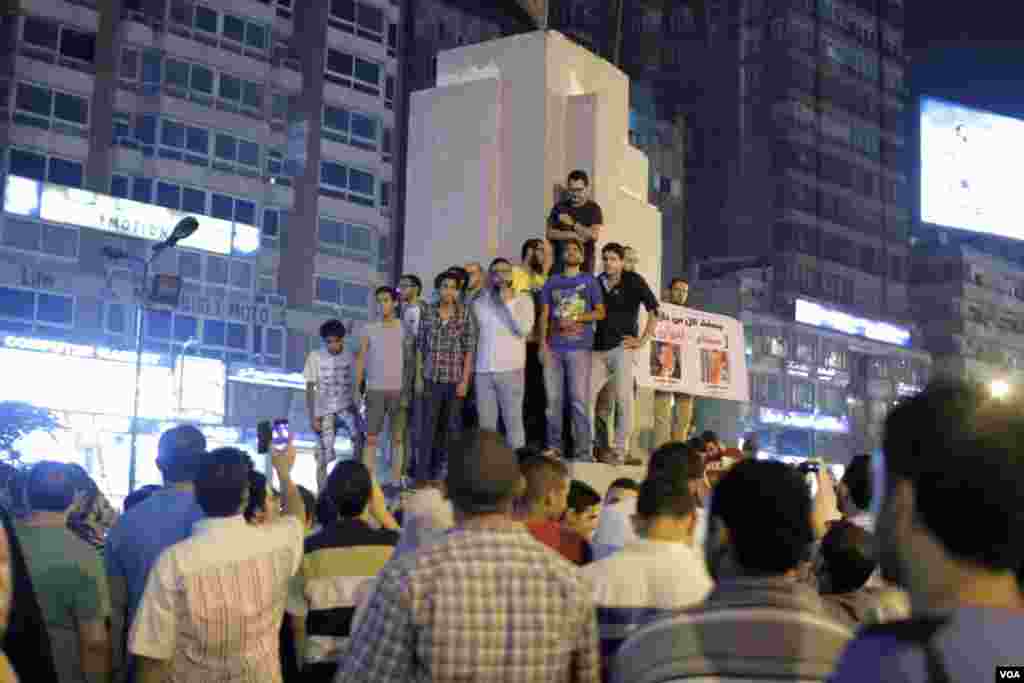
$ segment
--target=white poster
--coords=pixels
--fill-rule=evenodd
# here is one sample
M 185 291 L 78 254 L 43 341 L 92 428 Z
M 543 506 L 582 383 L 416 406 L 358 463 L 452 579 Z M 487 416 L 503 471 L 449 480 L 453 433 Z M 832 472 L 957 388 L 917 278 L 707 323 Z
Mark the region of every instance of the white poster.
M 696 396 L 749 402 L 749 390 L 743 325 L 736 319 L 661 302 L 659 306 L 659 320 L 647 354 L 640 359 L 637 378 L 640 385 L 662 391 L 681 392 Z

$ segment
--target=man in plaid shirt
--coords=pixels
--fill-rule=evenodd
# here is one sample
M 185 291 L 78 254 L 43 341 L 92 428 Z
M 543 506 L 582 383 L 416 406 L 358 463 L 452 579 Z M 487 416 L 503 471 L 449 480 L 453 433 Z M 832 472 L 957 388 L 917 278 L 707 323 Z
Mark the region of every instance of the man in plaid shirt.
M 420 321 L 416 343 L 417 353 L 422 355 L 424 390 L 423 408 L 419 432 L 416 472 L 417 482 L 442 479 L 444 475 L 443 455 L 454 436 L 461 432 L 463 402 L 467 395 L 471 379 L 476 341 L 475 323 L 468 307 L 459 301 L 459 280 L 453 272 L 444 272 L 435 277 L 434 286 L 439 296 L 439 302 L 426 308 Z M 435 438 L 442 415 L 446 415 L 445 438 L 441 439 L 439 451 L 434 452 Z
M 394 561 L 379 574 L 376 588 L 335 680 L 339 683 L 472 680 L 477 683 L 599 683 L 601 674 L 596 614 L 589 585 L 571 564 L 531 537 L 528 531 L 511 517 L 513 500 L 521 475 L 515 454 L 495 432 L 474 432 L 465 434 L 451 450 L 446 487 L 456 515 L 456 527 L 437 543 Z

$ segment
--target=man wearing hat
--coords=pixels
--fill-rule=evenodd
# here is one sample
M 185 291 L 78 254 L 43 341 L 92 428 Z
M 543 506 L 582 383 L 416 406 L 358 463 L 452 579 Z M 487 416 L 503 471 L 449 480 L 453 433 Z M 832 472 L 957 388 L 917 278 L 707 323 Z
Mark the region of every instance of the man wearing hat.
M 589 587 L 573 566 L 533 538 L 521 523 L 510 516 L 521 473 L 515 454 L 496 432 L 469 432 L 450 449 L 446 490 L 453 506 L 456 526 L 439 542 L 392 562 L 378 576 L 377 588 L 351 641 L 362 644 L 351 650 L 334 680 L 364 683 L 416 680 L 495 680 L 502 677 L 498 666 L 514 664 L 517 679 L 600 682 L 600 660 L 595 609 Z

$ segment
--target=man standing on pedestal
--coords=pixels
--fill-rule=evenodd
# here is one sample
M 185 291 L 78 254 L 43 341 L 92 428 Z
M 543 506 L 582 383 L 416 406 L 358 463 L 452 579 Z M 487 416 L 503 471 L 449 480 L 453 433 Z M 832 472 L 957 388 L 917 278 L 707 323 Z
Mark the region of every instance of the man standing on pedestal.
M 419 424 L 418 411 L 423 410 L 421 406 L 424 388 L 422 365 L 418 364 L 415 346 L 420 322 L 427 307 L 427 303 L 421 299 L 423 291 L 422 281 L 416 274 L 403 274 L 399 281 L 399 293 L 401 301 L 401 316 L 403 332 L 403 382 L 400 409 L 397 417 L 392 424 L 392 429 L 403 434 L 404 452 L 391 454 L 393 484 L 400 484 L 410 465 L 411 457 L 419 440 L 416 428 Z
M 548 220 L 547 238 L 553 242 L 554 250 L 554 263 L 551 274 L 561 274 L 566 266 L 566 250 L 571 240 L 580 240 L 584 246 L 584 257 L 580 268 L 582 272 L 593 274 L 595 265 L 595 245 L 603 225 L 603 213 L 600 205 L 588 198 L 589 180 L 587 173 L 581 170 L 574 170 L 567 177 L 567 198 L 553 207 Z
M 612 242 L 603 246 L 602 255 L 605 272 L 598 278 L 607 312 L 605 318 L 597 323 L 594 345 L 590 413 L 593 421 L 596 398 L 607 385 L 621 412 L 615 428 L 615 439 L 610 453 L 602 454 L 601 459 L 609 464 L 624 464 L 627 458 L 633 429 L 634 385 L 634 353 L 653 336 L 657 321 L 658 300 L 641 275 L 624 270 L 625 249 L 620 244 Z M 646 309 L 648 316 L 643 334 L 638 336 L 638 315 L 641 304 Z
M 654 392 L 655 449 L 671 441 L 685 441 L 690 428 L 693 410 L 693 398 L 690 394 L 661 391 Z M 676 277 L 671 281 L 669 303 L 683 307 L 688 299 L 689 285 L 684 278 Z M 673 416 L 673 402 L 675 411 Z
M 535 324 L 534 329 L 527 341 L 527 355 L 525 375 L 525 392 L 523 404 L 523 419 L 526 432 L 527 444 L 542 448 L 546 438 L 545 418 L 546 404 L 543 367 L 540 361 L 537 334 L 539 330 L 539 324 Z M 541 293 L 546 282 L 552 265 L 552 250 L 550 241 L 533 237 L 524 243 L 521 251 L 522 265 L 513 269 L 513 287 L 517 294 L 529 294 L 533 300 L 537 314 L 541 312 Z
M 304 370 L 306 385 L 307 410 L 313 429 L 319 436 L 316 452 L 318 492 L 323 490 L 327 475 L 327 467 L 335 458 L 335 442 L 337 430 L 342 427 L 351 438 L 354 453 L 361 453 L 363 436 L 366 430 L 355 402 L 351 362 L 349 355 L 344 353 L 345 326 L 341 321 L 331 319 L 320 327 L 320 335 L 324 343 L 324 348 L 311 352 L 307 358 Z
M 592 451 L 593 433 L 590 402 L 594 329 L 593 323 L 605 319 L 605 307 L 599 283 L 591 274 L 580 272 L 585 247 L 579 239 L 567 240 L 564 251 L 566 264 L 563 274 L 550 277 L 543 290 L 539 337 L 548 403 L 547 415 L 548 447 L 562 452 L 563 404 L 564 389 L 567 385 L 572 418 L 574 454 L 577 460 L 586 462 L 594 460 Z

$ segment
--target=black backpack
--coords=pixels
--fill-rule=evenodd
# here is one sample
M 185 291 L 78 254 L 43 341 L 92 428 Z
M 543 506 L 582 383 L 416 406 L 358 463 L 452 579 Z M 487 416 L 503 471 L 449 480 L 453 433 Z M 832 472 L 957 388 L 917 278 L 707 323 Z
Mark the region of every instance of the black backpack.
M 941 628 L 947 624 L 947 618 L 930 618 L 923 619 L 899 621 L 869 626 L 861 630 L 858 636 L 873 636 L 894 638 L 901 642 L 915 645 L 923 650 L 925 656 L 927 672 L 925 680 L 929 683 L 951 683 L 940 653 L 936 648 L 934 642 L 935 636 Z

